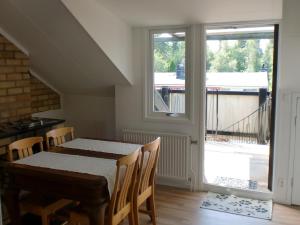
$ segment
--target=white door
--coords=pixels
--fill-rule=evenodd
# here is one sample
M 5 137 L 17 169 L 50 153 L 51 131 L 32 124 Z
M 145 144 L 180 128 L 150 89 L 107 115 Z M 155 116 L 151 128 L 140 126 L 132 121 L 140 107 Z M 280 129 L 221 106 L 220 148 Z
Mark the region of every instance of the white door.
M 296 121 L 295 134 L 294 150 L 295 152 L 294 162 L 293 179 L 292 198 L 292 204 L 299 205 L 300 205 L 300 163 L 297 162 L 300 162 L 300 98 L 298 97 L 296 101 L 297 107 Z

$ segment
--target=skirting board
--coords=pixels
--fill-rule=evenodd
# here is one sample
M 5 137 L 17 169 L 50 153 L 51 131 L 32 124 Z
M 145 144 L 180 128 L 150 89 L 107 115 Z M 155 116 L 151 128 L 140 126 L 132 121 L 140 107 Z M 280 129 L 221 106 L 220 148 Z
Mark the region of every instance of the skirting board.
M 187 180 L 183 179 L 175 178 L 171 177 L 157 176 L 156 177 L 156 184 L 170 186 L 177 187 L 179 188 L 191 190 L 191 185 Z

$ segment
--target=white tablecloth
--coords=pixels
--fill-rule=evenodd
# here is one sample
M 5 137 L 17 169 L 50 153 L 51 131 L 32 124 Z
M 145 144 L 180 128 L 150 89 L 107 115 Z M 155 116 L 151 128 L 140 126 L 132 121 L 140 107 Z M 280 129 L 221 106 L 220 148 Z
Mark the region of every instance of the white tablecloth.
M 143 146 L 141 145 L 116 142 L 104 141 L 99 140 L 87 139 L 78 138 L 60 145 L 61 147 L 78 149 L 85 150 L 113 153 L 118 154 L 126 155 L 130 154 L 138 149 L 139 149 Z
M 40 167 L 67 171 L 83 173 L 94 175 L 103 176 L 107 179 L 109 192 L 111 194 L 113 190 L 116 172 L 116 160 L 99 158 L 90 157 L 73 155 L 64 154 L 49 152 L 41 152 L 33 155 L 20 160 L 15 161 L 15 163 L 20 164 Z

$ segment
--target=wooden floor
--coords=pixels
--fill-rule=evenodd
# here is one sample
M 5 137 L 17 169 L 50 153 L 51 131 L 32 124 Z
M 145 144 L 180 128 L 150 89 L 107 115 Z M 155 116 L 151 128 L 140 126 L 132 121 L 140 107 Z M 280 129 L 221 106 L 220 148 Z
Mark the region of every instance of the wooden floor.
M 205 193 L 197 193 L 169 187 L 161 186 L 157 188 L 156 202 L 158 215 L 158 225 L 280 225 L 300 225 L 300 208 L 296 208 L 275 204 L 273 210 L 273 217 L 272 221 L 230 214 L 200 208 L 201 203 L 205 196 Z M 142 215 L 140 218 L 140 225 L 152 224 L 151 223 L 147 216 Z M 128 225 L 127 220 L 124 224 Z
M 158 225 L 300 225 L 300 206 L 298 208 L 275 204 L 273 210 L 273 217 L 272 221 L 236 215 L 214 211 L 200 208 L 201 203 L 207 193 L 197 193 L 165 186 L 158 186 L 156 192 L 156 202 L 158 217 Z M 140 225 L 150 225 L 151 223 L 149 217 L 142 215 L 140 217 Z M 29 219 L 28 222 L 22 223 L 25 225 L 40 225 L 39 218 L 35 218 L 36 220 Z M 126 219 L 122 225 L 128 225 L 128 221 Z M 57 225 L 61 223 L 54 223 L 51 225 Z

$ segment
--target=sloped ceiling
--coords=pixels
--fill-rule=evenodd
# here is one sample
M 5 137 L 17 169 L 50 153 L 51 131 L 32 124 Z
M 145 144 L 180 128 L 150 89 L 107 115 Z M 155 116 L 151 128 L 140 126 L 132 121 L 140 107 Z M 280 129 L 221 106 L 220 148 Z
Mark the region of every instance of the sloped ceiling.
M 32 65 L 31 70 L 45 81 L 62 93 L 71 94 L 84 94 L 113 95 L 113 85 L 132 85 L 132 52 L 131 26 L 165 25 L 203 23 L 254 20 L 281 19 L 282 0 L 174 0 L 63 0 L 0 0 L 0 29 L 14 39 L 29 52 Z
M 282 0 L 96 0 L 110 10 L 116 15 L 134 26 L 150 26 L 173 25 L 183 24 L 206 23 L 229 22 L 259 20 L 281 19 L 282 15 Z
M 131 84 L 128 80 L 111 61 L 104 52 L 83 28 L 66 8 L 60 0 L 6 0 L 0 2 L 0 28 L 16 40 L 22 46 L 27 50 L 30 56 L 32 67 L 31 69 L 59 91 L 63 93 L 92 94 L 101 94 L 114 85 L 118 84 L 123 85 Z

